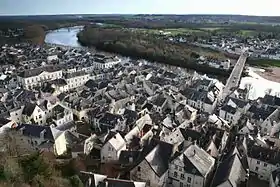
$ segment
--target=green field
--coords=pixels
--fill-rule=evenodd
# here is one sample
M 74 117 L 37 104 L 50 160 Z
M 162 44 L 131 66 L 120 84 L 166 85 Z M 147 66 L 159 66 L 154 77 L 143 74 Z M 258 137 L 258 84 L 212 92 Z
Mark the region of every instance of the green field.
M 280 60 L 263 59 L 253 59 L 251 60 L 249 59 L 248 63 L 252 65 L 264 67 L 280 67 Z
M 253 36 L 257 35 L 257 32 L 256 31 L 248 30 L 240 30 L 239 33 L 243 36 L 250 37 L 248 36 Z
M 140 29 L 136 28 L 138 29 L 132 29 L 135 31 L 144 32 L 150 34 L 159 34 L 157 35 L 163 34 L 172 36 L 182 34 L 182 35 L 185 34 L 199 33 L 202 34 L 207 32 L 202 30 L 197 29 L 183 28 L 177 28 L 161 29 Z

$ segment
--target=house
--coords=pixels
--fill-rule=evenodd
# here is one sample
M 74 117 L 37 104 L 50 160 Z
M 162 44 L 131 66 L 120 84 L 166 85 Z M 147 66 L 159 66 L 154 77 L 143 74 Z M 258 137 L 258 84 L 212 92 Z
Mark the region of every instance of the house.
M 160 113 L 162 113 L 167 107 L 167 99 L 162 95 L 160 95 L 156 97 L 155 100 L 152 101 L 153 104 L 156 111 Z
M 105 141 L 102 147 L 100 152 L 101 156 L 101 163 L 104 163 L 118 161 L 121 151 L 126 149 L 126 143 L 123 137 L 118 133 L 117 133 L 110 131 L 106 137 Z
M 211 185 L 213 187 L 228 187 L 245 186 L 247 186 L 243 184 L 246 183 L 247 179 L 246 173 L 246 169 L 244 167 L 238 154 L 236 153 L 223 161 L 219 164 Z
M 146 187 L 146 186 L 145 182 L 139 182 L 128 180 L 124 180 L 120 179 L 110 178 L 107 176 L 90 172 L 81 171 L 80 177 L 82 180 L 85 187 Z
M 163 142 L 158 142 L 158 144 L 145 156 L 140 160 L 139 164 L 136 165 L 130 172 L 130 178 L 133 180 L 146 182 L 147 186 L 156 187 L 161 187 L 168 184 L 166 184 L 166 183 L 168 175 L 168 165 L 173 153 L 173 146 L 170 144 Z
M 71 89 L 79 87 L 85 85 L 90 78 L 90 75 L 85 72 L 81 71 L 77 71 L 75 72 L 66 74 L 65 77 L 66 82 L 68 86 L 68 89 Z
M 121 131 L 126 129 L 126 122 L 123 116 L 107 112 L 98 120 L 97 121 L 97 126 L 101 131 L 102 132 L 112 129 L 116 128 L 117 129 L 121 130 Z
M 272 128 L 275 124 L 279 122 L 279 110 L 277 107 L 273 106 L 265 105 L 253 104 L 249 109 L 247 112 L 251 120 L 250 122 L 254 123 L 260 127 L 261 134 L 266 135 L 271 133 Z
M 194 108 L 199 110 L 200 111 L 205 112 L 210 114 L 213 113 L 217 103 L 217 99 L 213 91 L 209 91 L 209 92 L 203 89 L 198 90 L 191 88 L 187 88 L 180 92 L 187 100 L 187 104 Z
M 168 181 L 169 186 L 178 187 L 194 187 L 198 186 L 201 187 L 208 186 L 210 181 L 212 178 L 212 174 L 214 169 L 215 159 L 211 157 L 208 153 L 201 148 L 195 144 L 192 144 L 181 154 L 172 160 L 169 165 L 169 173 L 168 171 L 169 183 Z
M 273 171 L 280 167 L 280 154 L 279 150 L 266 147 L 262 147 L 257 145 L 252 144 L 255 143 L 252 141 L 248 143 L 248 160 L 250 172 L 254 173 L 262 180 L 270 181 L 270 176 Z
M 23 109 L 22 114 L 23 118 L 23 122 L 28 123 L 36 123 L 40 125 L 44 125 L 46 122 L 46 112 L 41 109 L 37 104 L 31 103 L 26 103 Z
M 234 125 L 236 125 L 237 124 L 242 115 L 243 114 L 249 109 L 250 105 L 246 102 L 242 100 L 234 98 L 230 97 L 232 98 L 229 98 L 225 105 L 222 107 L 221 108 L 219 112 L 219 116 Z
M 228 132 L 222 130 L 218 130 L 218 128 L 208 144 L 205 150 L 209 154 L 213 157 L 215 158 L 219 158 L 223 153 L 226 146 L 226 145 L 228 138 L 229 135 Z
M 116 65 L 120 63 L 121 62 L 121 58 L 120 60 L 119 58 L 115 56 L 116 57 L 106 57 L 105 55 L 99 54 L 95 54 L 94 57 L 94 64 L 93 64 L 96 68 L 103 69 L 111 68 Z
M 247 119 L 245 126 L 240 129 L 238 133 L 238 134 L 243 135 L 248 135 L 246 134 L 251 135 L 256 135 L 258 132 L 257 126 L 256 126 L 253 124 L 248 120 Z
M 271 174 L 269 182 L 269 187 L 278 187 L 280 183 L 279 179 L 280 181 L 280 168 L 279 168 L 275 170 L 271 173 Z
M 20 124 L 22 125 L 18 125 L 16 128 L 19 132 L 29 144 L 33 147 L 37 148 L 42 144 L 46 142 L 50 142 L 54 143 L 54 137 L 52 132 L 51 127 L 47 126 L 41 126 L 33 124 Z
M 174 145 L 179 143 L 179 144 L 183 142 L 184 141 L 186 141 L 190 143 L 197 141 L 201 138 L 202 134 L 194 130 L 190 129 L 185 129 L 178 127 L 179 128 L 175 128 L 173 132 L 170 133 L 170 135 L 162 137 L 165 142 L 169 143 Z
M 31 89 L 38 86 L 43 85 L 41 84 L 47 81 L 54 80 L 62 78 L 62 70 L 60 67 L 56 66 L 45 66 L 43 67 L 36 68 L 32 69 L 29 69 L 19 73 L 18 76 L 18 82 L 26 89 Z
M 65 124 L 73 121 L 73 112 L 67 108 L 64 107 L 59 104 L 55 106 L 51 109 L 51 116 L 52 116 L 51 118 L 55 125 L 57 126 L 61 126 Z

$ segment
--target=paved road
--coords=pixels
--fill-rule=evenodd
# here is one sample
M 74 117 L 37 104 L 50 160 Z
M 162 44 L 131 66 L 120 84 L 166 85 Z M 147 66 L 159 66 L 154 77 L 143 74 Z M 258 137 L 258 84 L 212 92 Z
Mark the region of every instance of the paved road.
M 233 91 L 230 89 L 234 88 L 238 88 L 242 73 L 247 59 L 247 55 L 243 53 L 239 58 L 234 68 L 233 69 L 231 74 L 227 81 L 227 82 L 224 89 L 222 97 L 222 101 L 224 101 L 224 99 Z

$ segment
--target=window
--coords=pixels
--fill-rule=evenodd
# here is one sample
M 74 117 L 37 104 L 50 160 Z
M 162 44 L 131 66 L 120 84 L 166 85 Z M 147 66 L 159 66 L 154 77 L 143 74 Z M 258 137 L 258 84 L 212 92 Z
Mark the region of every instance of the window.
M 260 161 L 257 161 L 257 164 L 260 164 Z
M 180 178 L 182 179 L 180 180 L 184 180 L 185 178 L 184 174 L 181 174 Z
M 188 183 L 191 183 L 191 177 L 188 177 L 187 180 Z
M 140 171 L 141 173 L 141 167 L 139 165 L 137 169 L 139 173 Z
M 264 167 L 267 167 L 267 165 L 268 164 L 264 163 Z
M 257 167 L 256 166 L 255 171 L 258 171 L 259 168 Z
M 178 166 L 176 164 L 175 166 L 175 170 L 178 170 Z
M 180 182 L 180 187 L 184 187 L 184 186 L 182 182 Z
M 176 179 L 178 175 L 177 172 L 174 172 L 174 176 Z
M 186 187 L 191 187 L 191 185 L 189 184 L 187 184 Z

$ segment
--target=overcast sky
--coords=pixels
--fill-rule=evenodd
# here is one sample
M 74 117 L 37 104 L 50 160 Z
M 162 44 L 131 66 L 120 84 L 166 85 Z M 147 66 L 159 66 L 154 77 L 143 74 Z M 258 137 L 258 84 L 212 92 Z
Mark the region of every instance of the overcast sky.
M 0 15 L 34 15 L 57 14 L 105 14 L 109 13 L 132 14 L 138 14 L 142 13 L 155 14 L 232 14 L 253 15 L 276 16 L 280 16 L 280 0 L 0 0 Z

